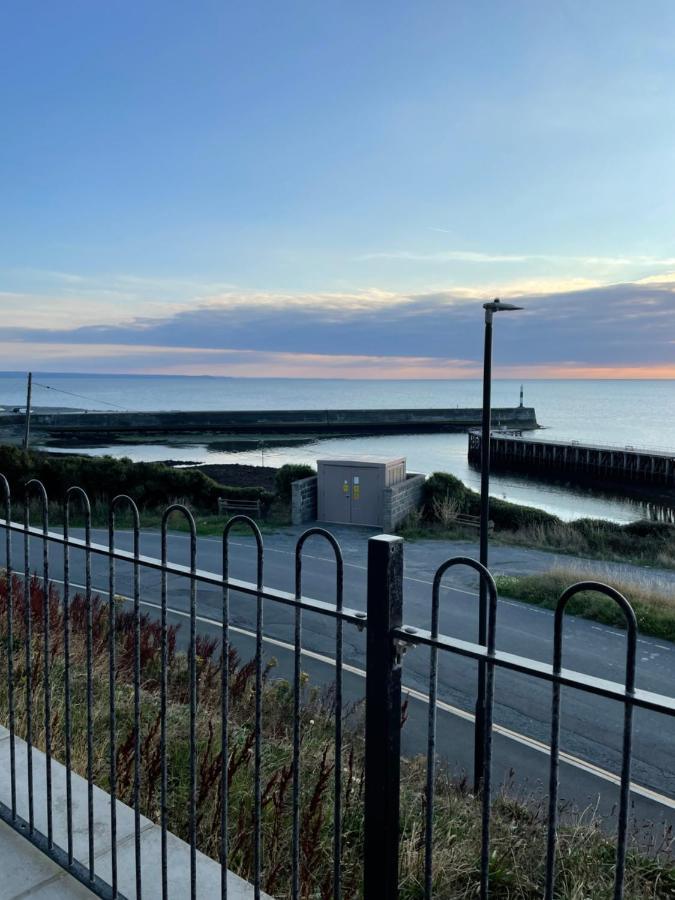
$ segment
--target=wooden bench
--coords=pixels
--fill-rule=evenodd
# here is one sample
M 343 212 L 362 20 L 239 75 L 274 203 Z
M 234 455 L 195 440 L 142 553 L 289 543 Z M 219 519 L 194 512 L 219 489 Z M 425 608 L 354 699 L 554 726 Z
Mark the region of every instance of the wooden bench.
M 229 515 L 235 513 L 240 513 L 259 518 L 261 515 L 261 502 L 259 499 L 255 500 L 243 499 L 230 499 L 218 498 L 218 510 L 219 514 Z
M 463 527 L 468 527 L 480 529 L 480 517 L 478 516 L 466 514 L 458 514 L 455 520 L 456 524 Z M 488 523 L 488 532 L 489 532 L 494 530 L 494 523 L 491 519 Z

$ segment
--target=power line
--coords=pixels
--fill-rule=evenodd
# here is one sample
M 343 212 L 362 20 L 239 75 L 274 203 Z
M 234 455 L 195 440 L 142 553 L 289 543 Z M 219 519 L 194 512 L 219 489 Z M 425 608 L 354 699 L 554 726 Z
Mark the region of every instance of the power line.
M 41 387 L 45 389 L 54 391 L 81 399 L 84 399 L 96 403 L 102 403 L 121 410 L 125 410 L 125 407 L 124 407 L 112 402 L 90 397 L 69 391 L 57 388 L 47 385 L 35 382 L 32 385 Z

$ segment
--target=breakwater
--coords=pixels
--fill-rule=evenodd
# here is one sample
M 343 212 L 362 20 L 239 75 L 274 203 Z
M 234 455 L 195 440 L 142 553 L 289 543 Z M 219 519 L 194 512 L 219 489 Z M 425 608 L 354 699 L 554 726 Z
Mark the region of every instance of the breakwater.
M 442 409 L 273 410 L 269 411 L 196 411 L 119 412 L 79 411 L 51 413 L 40 411 L 31 415 L 31 431 L 60 437 L 91 435 L 132 435 L 211 434 L 232 435 L 247 434 L 270 435 L 274 434 L 351 435 L 424 432 L 465 431 L 480 424 L 482 412 L 480 408 Z M 520 429 L 538 428 L 534 408 L 527 407 L 493 408 L 492 419 L 495 424 Z M 23 412 L 0 414 L 0 427 L 9 430 L 22 428 L 25 420 Z
M 624 447 L 541 440 L 524 437 L 518 434 L 493 433 L 490 438 L 491 467 L 549 475 L 553 478 L 565 478 L 582 482 L 603 482 L 619 485 L 651 485 L 668 488 L 675 488 L 675 451 L 639 449 L 629 445 Z M 468 458 L 472 464 L 480 466 L 482 438 L 480 432 L 470 431 L 468 446 Z

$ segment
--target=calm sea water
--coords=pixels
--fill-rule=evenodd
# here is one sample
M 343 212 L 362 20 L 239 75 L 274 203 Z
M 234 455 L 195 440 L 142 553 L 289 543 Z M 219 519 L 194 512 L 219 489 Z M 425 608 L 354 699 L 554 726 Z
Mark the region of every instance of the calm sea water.
M 482 405 L 480 381 L 373 381 L 217 378 L 166 376 L 35 375 L 33 402 L 35 406 L 69 406 L 92 409 L 126 408 L 135 410 L 200 409 L 240 409 L 458 407 Z M 525 404 L 535 407 L 539 423 L 546 429 L 539 436 L 637 447 L 675 449 L 675 381 L 583 381 L 537 380 L 524 383 Z M 284 446 L 260 445 L 256 440 L 236 445 L 195 443 L 173 440 L 150 445 L 122 445 L 82 448 L 94 454 L 112 453 L 138 460 L 171 459 L 189 461 L 278 465 L 291 461 L 314 463 L 318 457 L 350 457 L 363 454 L 406 456 L 409 470 L 428 473 L 437 470 L 450 471 L 472 487 L 478 487 L 479 475 L 466 463 L 467 437 L 463 433 L 352 438 L 339 437 Z M 587 515 L 629 521 L 648 512 L 640 503 L 558 485 L 549 485 L 514 476 L 494 475 L 491 493 L 513 501 L 535 505 L 569 519 Z M 25 403 L 25 377 L 0 374 L 0 404 L 17 405 Z M 520 382 L 504 380 L 493 384 L 493 406 L 513 406 L 518 404 Z

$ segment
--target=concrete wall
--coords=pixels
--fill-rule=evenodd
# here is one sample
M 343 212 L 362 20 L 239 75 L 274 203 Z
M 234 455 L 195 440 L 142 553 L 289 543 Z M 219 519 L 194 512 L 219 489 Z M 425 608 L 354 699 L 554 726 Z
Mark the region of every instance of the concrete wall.
M 410 513 L 421 506 L 426 478 L 426 475 L 408 473 L 406 480 L 384 489 L 384 516 L 383 527 L 386 532 L 393 532 Z
M 155 434 L 184 432 L 245 433 L 340 433 L 345 434 L 459 431 L 481 424 L 481 408 L 451 408 L 447 409 L 413 409 L 222 411 L 88 412 L 53 413 L 35 412 L 31 417 L 31 429 L 55 434 L 76 433 L 95 433 L 110 434 L 130 432 Z M 492 408 L 492 423 L 526 429 L 538 427 L 534 408 L 516 407 L 512 408 Z M 10 413 L 0 415 L 0 423 L 5 426 L 22 426 L 25 416 Z
M 292 492 L 291 502 L 292 510 L 292 523 L 295 525 L 316 521 L 317 517 L 317 493 L 318 479 L 316 475 L 308 478 L 303 479 L 292 482 L 291 488 Z

